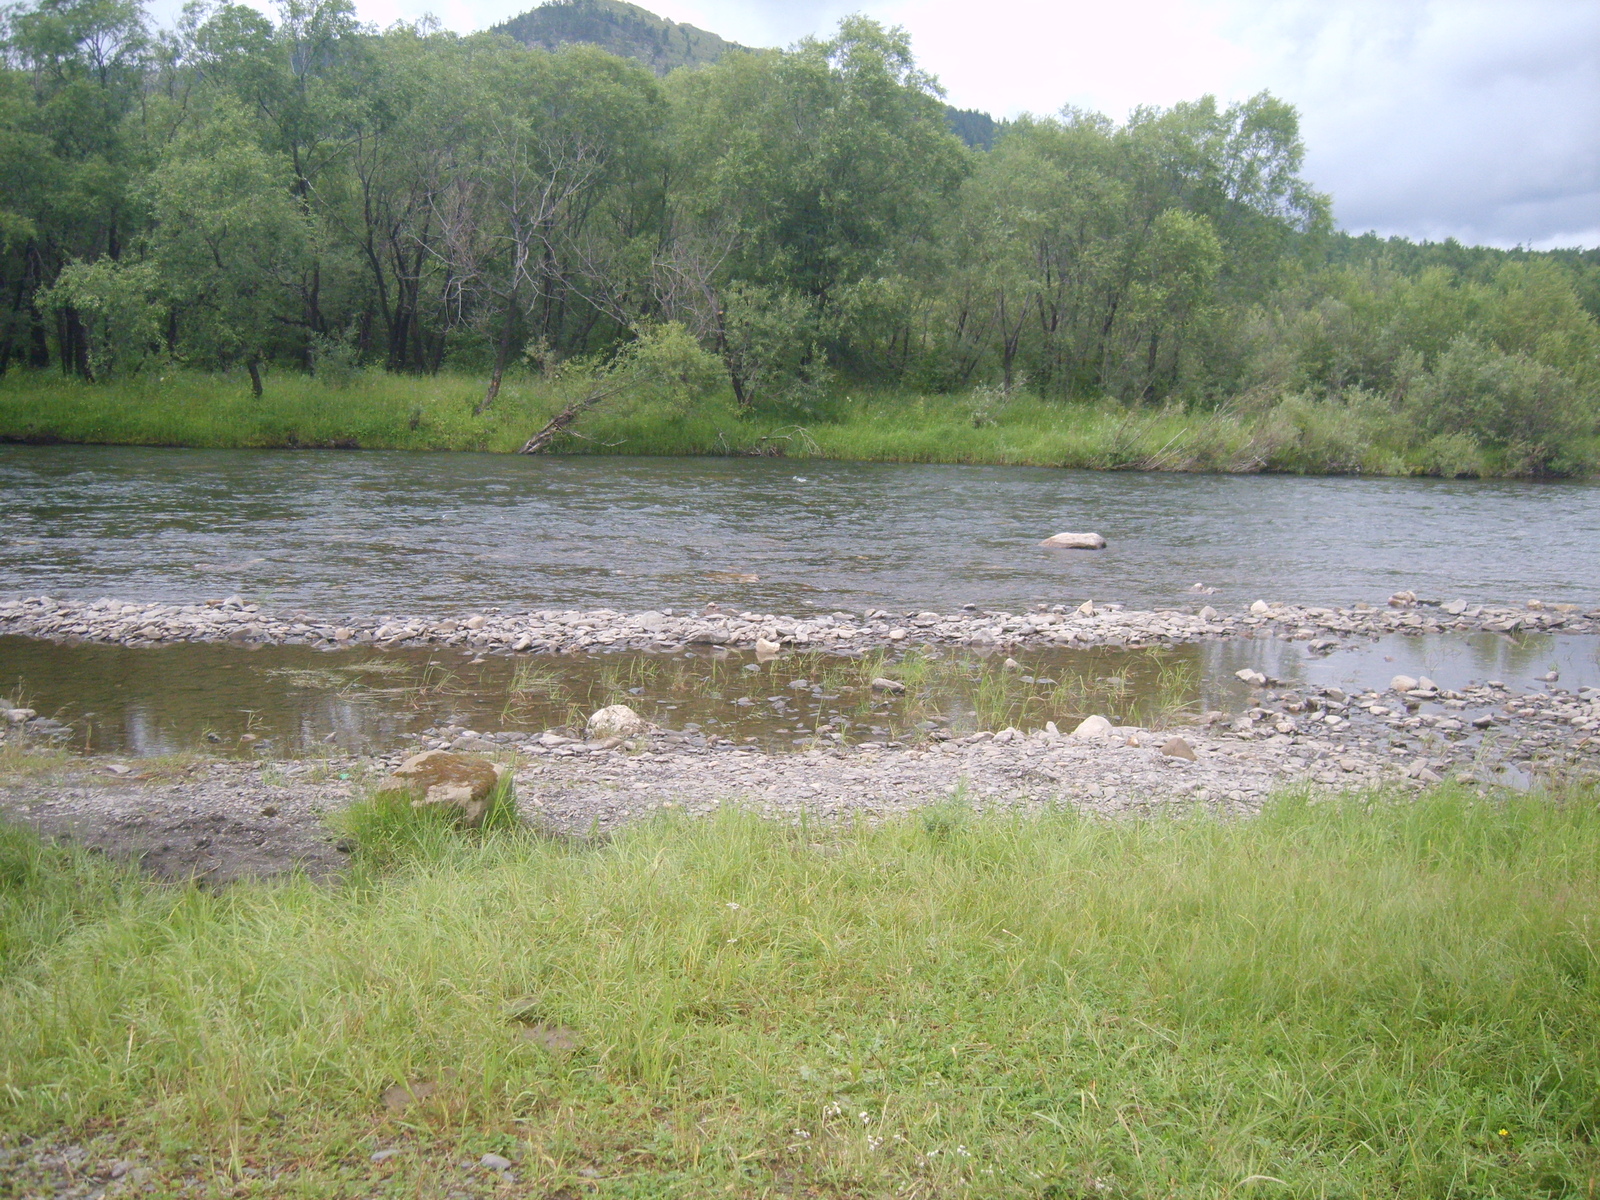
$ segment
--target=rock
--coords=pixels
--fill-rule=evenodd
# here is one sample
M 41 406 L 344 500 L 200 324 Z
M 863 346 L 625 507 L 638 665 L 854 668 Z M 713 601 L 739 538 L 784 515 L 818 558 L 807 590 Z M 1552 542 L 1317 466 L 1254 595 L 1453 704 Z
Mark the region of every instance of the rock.
M 18 707 L 5 710 L 6 721 L 11 724 L 23 724 L 32 719 L 37 715 L 34 709 Z
M 1002 665 L 1002 670 L 1013 671 L 1021 671 L 1021 664 L 1016 659 L 1008 657 L 1004 661 Z
M 1393 607 L 1411 607 L 1417 603 L 1417 597 L 1415 593 L 1409 590 L 1403 590 L 1395 593 L 1389 598 L 1387 603 Z
M 1088 616 L 1093 616 L 1095 612 L 1094 606 L 1092 600 L 1087 600 L 1075 610 L 1079 615 Z
M 774 641 L 768 640 L 758 635 L 754 645 L 757 660 L 761 662 L 769 661 L 779 656 L 781 649 L 781 643 Z
M 894 694 L 902 694 L 907 690 L 905 684 L 899 681 L 879 677 L 872 680 L 870 685 L 873 690 Z
M 1441 611 L 1449 615 L 1458 616 L 1465 612 L 1468 603 L 1462 599 L 1457 599 L 1444 603 L 1441 607 Z
M 1215 622 L 1219 617 L 1219 613 L 1211 605 L 1206 605 L 1200 609 L 1198 616 L 1200 620 L 1207 622 Z
M 1244 668 L 1234 672 L 1237 678 L 1253 687 L 1265 687 L 1267 683 L 1267 676 L 1250 668 Z
M 1403 675 L 1396 675 L 1391 679 L 1390 690 L 1399 693 L 1405 693 L 1416 690 L 1418 686 L 1418 681 L 1411 677 Z
M 510 1169 L 512 1165 L 510 1160 L 498 1154 L 486 1153 L 479 1159 L 479 1166 L 485 1169 L 497 1171 L 505 1171 Z
M 1083 739 L 1102 738 L 1110 735 L 1114 732 L 1114 728 L 1106 717 L 1098 715 L 1093 715 L 1086 718 L 1076 727 L 1071 736 L 1075 738 Z
M 1107 547 L 1106 539 L 1097 532 L 1078 533 L 1074 532 L 1060 532 L 1040 542 L 1041 547 L 1054 548 L 1099 550 Z
M 377 1163 L 381 1163 L 401 1154 L 402 1150 L 399 1148 L 390 1147 L 376 1151 L 370 1156 L 370 1161 Z
M 688 639 L 691 644 L 708 645 L 725 645 L 731 640 L 730 636 L 725 630 L 710 628 L 704 628 L 693 632 Z
M 887 638 L 892 641 L 904 641 L 908 636 L 906 631 L 902 628 L 895 628 L 888 631 Z
M 399 766 L 388 781 L 388 789 L 411 793 L 413 808 L 437 806 L 453 807 L 459 810 L 458 823 L 464 827 L 475 828 L 481 824 L 487 812 L 491 798 L 505 776 L 504 770 L 486 759 L 439 750 L 429 750 L 413 756 Z
M 648 723 L 637 713 L 626 705 L 616 704 L 599 710 L 590 717 L 586 725 L 586 735 L 591 740 L 599 740 L 611 737 L 630 737 L 647 732 Z
M 1190 743 L 1182 737 L 1174 736 L 1167 741 L 1161 748 L 1162 755 L 1184 759 L 1192 762 L 1197 760 L 1196 752 Z
M 1434 692 L 1439 690 L 1436 684 L 1429 677 L 1423 676 L 1417 679 L 1417 686 L 1416 690 Z
M 1270 606 L 1263 600 L 1258 600 L 1252 603 L 1250 607 L 1250 612 L 1255 615 L 1266 615 L 1270 610 Z

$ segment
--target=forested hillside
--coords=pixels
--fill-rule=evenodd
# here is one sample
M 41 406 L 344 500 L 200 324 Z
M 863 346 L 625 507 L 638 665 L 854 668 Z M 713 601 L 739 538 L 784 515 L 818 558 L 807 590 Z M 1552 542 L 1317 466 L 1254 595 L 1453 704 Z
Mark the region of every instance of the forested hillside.
M 105 382 L 183 367 L 240 373 L 260 393 L 264 370 L 308 372 L 332 383 L 359 371 L 480 373 L 485 410 L 508 373 L 590 371 L 641 340 L 695 354 L 697 388 L 722 387 L 739 411 L 816 421 L 860 387 L 1001 397 L 1268 416 L 1282 428 L 1338 428 L 1391 439 L 1410 471 L 1560 473 L 1589 465 L 1600 389 L 1600 257 L 1595 252 L 1535 254 L 1346 237 L 1332 232 L 1329 201 L 1305 182 L 1296 112 L 1271 96 L 1138 110 L 1125 124 L 1078 110 L 1007 123 L 983 152 L 951 133 L 942 96 L 901 34 L 859 17 L 787 51 L 726 51 L 713 63 L 666 74 L 584 44 L 533 50 L 501 32 L 464 37 L 427 27 L 364 28 L 346 0 L 289 0 L 275 22 L 241 4 L 191 8 L 176 32 L 157 34 L 129 0 L 45 0 L 6 9 L 0 89 L 0 370 L 32 367 Z M 1324 467 L 1357 469 L 1359 448 L 1323 454 Z
M 621 0 L 553 0 L 492 28 L 492 32 L 503 33 L 532 48 L 554 51 L 571 44 L 592 44 L 617 55 L 641 61 L 661 76 L 680 66 L 696 66 L 715 62 L 727 52 L 744 48 L 692 25 L 675 23 Z

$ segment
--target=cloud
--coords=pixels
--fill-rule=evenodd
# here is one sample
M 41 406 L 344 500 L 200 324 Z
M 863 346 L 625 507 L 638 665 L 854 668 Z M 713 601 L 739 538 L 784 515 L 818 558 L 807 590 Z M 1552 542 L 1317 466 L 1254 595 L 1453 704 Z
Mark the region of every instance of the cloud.
M 1561 0 L 1387 0 L 1381 3 L 1257 2 L 1231 13 L 1232 31 L 1252 53 L 1254 77 L 1301 108 L 1310 176 L 1334 196 L 1336 217 L 1346 228 L 1504 244 L 1600 244 L 1600 6 Z

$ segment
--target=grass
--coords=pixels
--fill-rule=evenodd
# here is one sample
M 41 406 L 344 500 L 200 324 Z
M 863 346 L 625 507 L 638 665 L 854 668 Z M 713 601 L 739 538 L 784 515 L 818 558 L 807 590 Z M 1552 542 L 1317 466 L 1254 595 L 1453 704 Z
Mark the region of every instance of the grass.
M 866 461 L 1029 465 L 1099 469 L 1399 475 L 1507 475 L 1521 469 L 1463 436 L 1427 439 L 1372 397 L 1314 402 L 1299 396 L 1201 411 L 998 396 L 991 388 L 953 395 L 859 389 L 841 393 L 810 414 L 740 412 L 727 395 L 713 396 L 686 413 L 665 404 L 622 402 L 589 415 L 556 446 L 561 452 L 672 455 L 772 454 Z M 12 371 L 0 382 L 0 440 L 225 448 L 312 447 L 513 452 L 582 386 L 582 379 L 524 375 L 508 380 L 495 407 L 481 418 L 471 415 L 484 386 L 477 376 L 449 374 L 425 378 L 364 372 L 338 387 L 289 371 L 271 375 L 264 398 L 253 399 L 243 378 L 173 370 L 112 384 L 88 384 L 47 373 Z M 1600 459 L 1600 446 L 1592 439 L 1566 456 L 1588 470 Z
M 590 847 L 508 831 L 472 836 L 408 826 L 409 810 L 366 810 L 357 864 L 343 887 L 247 883 L 219 895 L 151 885 L 100 859 L 0 832 L 0 1126 L 14 1136 L 95 1133 L 147 1157 L 160 1193 L 301 1196 L 493 1194 L 538 1196 L 1585 1197 L 1600 1187 L 1600 803 L 1592 792 L 1496 801 L 1441 790 L 1416 801 L 1278 799 L 1258 820 L 1164 819 L 1108 823 L 1063 812 L 1030 819 L 973 814 L 957 802 L 879 827 L 783 826 L 733 811 L 703 820 L 666 817 Z M 488 1151 L 513 1160 L 514 1183 L 474 1165 Z

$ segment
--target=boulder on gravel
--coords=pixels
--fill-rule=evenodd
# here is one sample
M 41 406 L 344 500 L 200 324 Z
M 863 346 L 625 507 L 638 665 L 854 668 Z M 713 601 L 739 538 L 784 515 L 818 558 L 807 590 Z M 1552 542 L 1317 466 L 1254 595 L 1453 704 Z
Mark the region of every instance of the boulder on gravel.
M 873 690 L 885 692 L 891 694 L 902 694 L 907 690 L 906 685 L 900 681 L 879 677 L 872 680 L 870 685 Z
M 1084 719 L 1076 728 L 1071 736 L 1082 739 L 1102 738 L 1110 735 L 1115 731 L 1108 719 L 1100 715 L 1093 715 Z
M 1398 693 L 1407 693 L 1418 689 L 1418 680 L 1405 675 L 1397 675 L 1392 678 L 1390 685 L 1391 690 Z
M 1042 541 L 1039 546 L 1047 548 L 1082 549 L 1095 550 L 1104 549 L 1107 544 L 1106 539 L 1097 532 L 1060 532 Z
M 591 715 L 586 725 L 586 734 L 589 739 L 596 740 L 614 737 L 628 738 L 648 731 L 648 723 L 641 716 L 627 705 L 615 704 L 601 709 Z
M 1192 745 L 1185 739 L 1180 736 L 1173 736 L 1160 748 L 1163 755 L 1184 759 L 1192 762 L 1197 761 L 1197 755 Z
M 399 766 L 387 782 L 387 789 L 410 793 L 413 808 L 440 806 L 458 809 L 457 824 L 474 829 L 482 824 L 493 795 L 503 781 L 505 769 L 481 757 L 436 750 L 431 750 L 412 756 Z
M 37 713 L 32 708 L 8 708 L 4 714 L 6 721 L 11 724 L 23 724 L 35 717 Z

